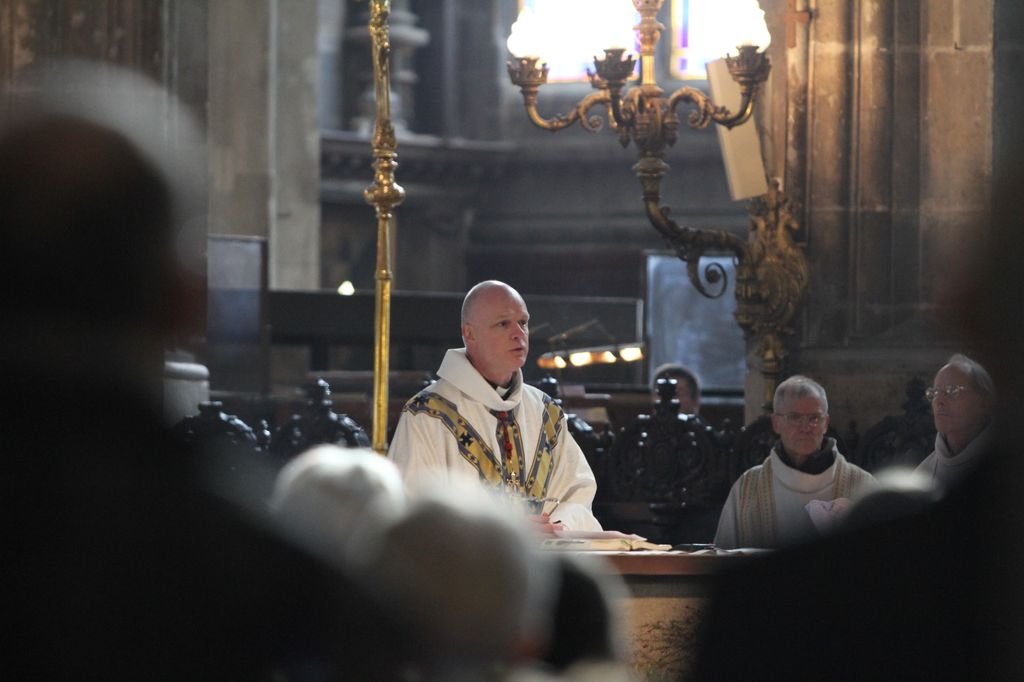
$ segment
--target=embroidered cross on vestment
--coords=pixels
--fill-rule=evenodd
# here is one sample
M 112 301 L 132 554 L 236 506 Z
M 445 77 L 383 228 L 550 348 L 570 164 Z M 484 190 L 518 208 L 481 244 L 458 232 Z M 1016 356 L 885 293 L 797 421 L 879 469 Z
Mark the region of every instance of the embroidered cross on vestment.
M 511 411 L 491 411 L 498 420 L 497 429 L 497 439 L 500 447 L 503 476 L 506 486 L 511 488 L 518 493 L 523 492 L 525 482 L 524 473 L 521 468 L 519 458 L 517 457 L 515 444 L 516 440 L 515 435 L 518 427 Z

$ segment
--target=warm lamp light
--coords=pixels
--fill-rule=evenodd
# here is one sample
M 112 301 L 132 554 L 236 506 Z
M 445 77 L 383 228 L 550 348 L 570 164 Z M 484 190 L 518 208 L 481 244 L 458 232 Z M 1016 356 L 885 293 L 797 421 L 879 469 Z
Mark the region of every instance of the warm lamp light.
M 731 14 L 730 22 L 733 34 L 733 44 L 737 46 L 752 45 L 758 46 L 760 51 L 765 51 L 771 42 L 771 36 L 768 30 L 764 16 L 764 12 L 760 7 L 758 0 L 745 0 L 739 2 L 735 13 Z M 731 45 L 725 54 L 736 54 Z
M 579 351 L 577 352 L 570 353 L 568 359 L 570 364 L 576 367 L 585 366 L 593 363 L 592 353 L 588 351 Z
M 524 7 L 512 27 L 506 43 L 509 52 L 514 56 L 522 58 L 540 58 L 544 42 L 544 26 L 537 19 L 529 7 Z
M 624 362 L 634 362 L 643 359 L 643 349 L 638 346 L 631 346 L 620 349 L 619 356 Z
M 559 370 L 564 369 L 567 365 L 566 358 L 562 355 L 555 353 L 545 353 L 538 358 L 537 363 L 540 368 L 550 370 Z
M 595 364 L 614 364 L 618 362 L 635 362 L 644 359 L 643 348 L 641 344 L 632 344 L 628 346 L 605 346 L 567 351 L 555 351 L 542 354 L 537 360 L 538 366 L 544 370 L 563 369 L 570 365 L 574 367 L 584 367 Z
M 699 41 L 698 53 L 709 60 L 737 54 L 739 46 L 757 46 L 761 52 L 770 45 L 771 39 L 764 17 L 764 13 L 757 0 L 717 0 L 709 3 L 690 3 L 689 10 L 692 16 L 691 26 L 699 26 L 699 35 L 694 36 L 695 41 Z
M 538 3 L 533 7 L 524 3 L 506 42 L 509 52 L 517 58 L 536 58 L 552 67 L 553 78 L 558 79 L 564 77 L 567 64 L 579 65 L 581 61 L 600 54 L 608 48 L 632 49 L 635 43 L 631 27 L 637 13 L 621 0 L 559 0 L 555 2 Z

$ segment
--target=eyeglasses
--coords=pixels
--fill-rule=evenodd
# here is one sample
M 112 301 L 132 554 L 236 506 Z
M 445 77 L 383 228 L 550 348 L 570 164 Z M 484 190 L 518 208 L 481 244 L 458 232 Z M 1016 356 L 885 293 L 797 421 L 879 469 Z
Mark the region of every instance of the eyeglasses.
M 951 399 L 956 400 L 961 392 L 972 390 L 970 387 L 961 385 L 948 385 L 943 387 L 930 387 L 925 390 L 925 396 L 929 401 L 933 401 L 938 397 L 940 393 Z
M 791 426 L 804 426 L 819 427 L 828 416 L 820 413 L 808 414 L 792 413 L 788 413 L 781 416 Z

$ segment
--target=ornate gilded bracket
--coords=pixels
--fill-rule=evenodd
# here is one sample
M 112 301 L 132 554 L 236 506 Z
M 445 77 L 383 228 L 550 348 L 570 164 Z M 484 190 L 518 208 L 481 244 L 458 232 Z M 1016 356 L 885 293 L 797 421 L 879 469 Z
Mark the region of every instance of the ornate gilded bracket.
M 803 245 L 794 239 L 799 226 L 791 200 L 773 179 L 766 194 L 750 202 L 751 227 L 746 251 L 737 264 L 736 300 L 738 305 L 734 316 L 746 336 L 756 340 L 760 370 L 765 379 L 764 404 L 770 404 L 787 355 L 782 337 L 793 333 L 792 321 L 806 293 L 809 282 L 809 268 Z
M 782 337 L 792 333 L 791 322 L 807 290 L 809 279 L 809 269 L 803 245 L 794 239 L 799 226 L 791 201 L 780 189 L 777 181 L 772 181 L 766 194 L 751 201 L 748 206 L 752 221 L 746 241 L 728 232 L 698 230 L 679 226 L 668 217 L 668 209 L 658 206 L 656 199 L 647 204 L 649 218 L 681 260 L 687 263 L 688 276 L 695 288 L 710 299 L 720 297 L 727 288 L 726 272 L 715 262 L 700 270 L 700 259 L 709 253 L 732 253 L 736 263 L 736 310 L 734 315 L 746 338 L 756 340 L 759 369 L 765 379 L 765 402 L 770 402 L 787 354 Z

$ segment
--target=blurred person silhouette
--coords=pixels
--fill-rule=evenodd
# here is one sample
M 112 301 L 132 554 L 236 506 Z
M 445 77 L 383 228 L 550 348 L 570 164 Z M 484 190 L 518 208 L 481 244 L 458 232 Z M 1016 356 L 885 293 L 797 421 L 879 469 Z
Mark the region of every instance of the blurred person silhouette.
M 291 460 L 278 475 L 270 501 L 271 510 L 290 536 L 314 553 L 345 569 L 351 569 L 353 559 L 377 533 L 400 517 L 406 506 L 405 493 L 399 472 L 392 462 L 369 448 L 344 448 L 334 445 L 318 445 Z
M 943 489 L 958 483 L 991 448 L 995 429 L 993 419 L 996 397 L 994 382 L 988 372 L 976 361 L 963 354 L 953 354 L 936 374 L 932 386 L 926 390 L 926 397 L 931 401 L 936 430 L 935 449 L 918 465 L 918 470 Z
M 676 396 L 679 402 L 678 413 L 683 414 L 698 414 L 700 409 L 700 383 L 695 373 L 687 367 L 677 363 L 665 363 L 655 369 L 651 383 L 651 389 L 654 400 L 658 401 L 658 381 L 662 379 L 674 379 L 676 383 Z
M 267 523 L 207 484 L 208 463 L 176 447 L 163 428 L 160 404 L 164 344 L 187 322 L 195 320 L 196 288 L 177 248 L 185 216 L 187 175 L 175 163 L 172 149 L 161 148 L 168 120 L 185 124 L 187 116 L 155 83 L 118 69 L 85 63 L 44 63 L 38 78 L 25 72 L 4 98 L 6 116 L 0 124 L 0 268 L 2 304 L 0 354 L 7 408 L 0 413 L 4 472 L 0 489 L 4 546 L 3 639 L 12 644 L 3 665 L 10 679 L 205 680 L 337 679 L 350 672 L 389 671 L 368 659 L 400 638 L 398 629 L 375 615 L 377 608 L 338 573 L 281 539 Z M 184 127 L 170 136 L 178 149 L 192 144 Z M 353 613 L 361 613 L 358 630 L 346 624 Z
M 556 674 L 569 674 L 573 669 L 578 673 L 585 669 L 597 679 L 625 679 L 628 659 L 624 627 L 625 617 L 620 606 L 628 592 L 623 579 L 594 557 L 568 552 L 561 552 L 554 556 L 557 567 L 557 584 L 554 602 L 554 615 L 548 646 L 540 661 Z
M 796 375 L 781 382 L 776 389 L 773 401 L 772 428 L 780 438 L 763 463 L 746 470 L 733 485 L 724 504 L 715 536 L 715 546 L 727 549 L 743 547 L 774 548 L 811 540 L 835 528 L 852 503 L 878 486 L 872 474 L 849 462 L 839 451 L 834 438 L 826 437 L 829 421 L 827 396 L 823 387 L 807 377 Z
M 936 487 L 930 477 L 915 469 L 898 466 L 884 469 L 875 477 L 879 485 L 877 489 L 867 494 L 849 509 L 841 523 L 840 530 L 846 532 L 871 526 L 923 512 L 932 504 L 941 498 L 941 490 Z
M 411 501 L 408 512 L 372 540 L 361 565 L 365 575 L 371 578 L 380 600 L 389 606 L 388 614 L 412 631 L 411 649 L 418 666 L 414 669 L 415 679 L 444 681 L 501 679 L 519 666 L 532 666 L 542 655 L 550 634 L 555 571 L 551 557 L 541 554 L 526 527 L 516 522 L 502 501 L 489 496 L 471 477 L 457 475 L 425 481 L 418 497 Z
M 548 509 L 555 509 L 551 516 L 543 511 L 532 517 L 536 528 L 550 535 L 559 527 L 574 530 L 600 530 L 600 526 L 591 509 L 597 483 L 583 453 L 567 428 L 566 417 L 559 404 L 540 389 L 524 383 L 521 369 L 529 351 L 529 313 L 525 302 L 516 290 L 501 281 L 488 280 L 473 286 L 463 300 L 461 333 L 465 347 L 448 350 L 437 372 L 439 379 L 410 399 L 403 409 L 388 454 L 399 467 L 411 495 L 415 495 L 420 482 L 438 473 L 471 473 L 486 487 L 534 499 L 554 498 Z
M 1017 434 L 999 428 L 987 455 L 937 502 L 812 543 L 758 558 L 717 578 L 711 610 L 703 626 L 697 680 L 729 680 L 1015 680 L 1024 677 L 1024 589 L 1019 578 L 1024 568 L 1024 516 L 1019 501 L 1024 468 Z M 1020 229 L 1018 190 L 1024 177 L 1019 144 L 1003 157 L 1015 165 L 998 169 L 986 242 L 975 255 L 950 266 L 963 271 L 940 282 L 941 317 L 993 376 L 999 378 L 1001 394 L 1015 397 L 996 402 L 994 423 L 1005 425 L 1024 422 L 1024 403 L 1016 398 L 1024 388 L 1024 328 L 1019 321 L 1024 305 L 1024 234 Z

